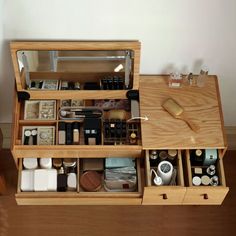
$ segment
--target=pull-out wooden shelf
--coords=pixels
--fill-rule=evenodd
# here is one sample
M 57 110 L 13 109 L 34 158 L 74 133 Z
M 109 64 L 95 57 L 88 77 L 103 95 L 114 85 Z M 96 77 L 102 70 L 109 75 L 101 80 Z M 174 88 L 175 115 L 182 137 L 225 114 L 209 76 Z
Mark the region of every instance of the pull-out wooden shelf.
M 22 205 L 140 205 L 142 200 L 142 181 L 140 165 L 140 159 L 136 159 L 137 181 L 137 188 L 135 192 L 106 192 L 103 187 L 99 192 L 84 192 L 80 186 L 79 181 L 80 174 L 79 165 L 79 158 L 78 161 L 77 178 L 78 182 L 77 187 L 77 192 L 22 192 L 20 188 L 21 180 L 22 163 L 22 159 L 19 159 L 18 181 L 17 192 L 15 196 L 16 198 L 17 204 Z
M 186 160 L 185 158 L 187 175 L 188 187 L 186 187 L 186 192 L 183 203 L 185 205 L 218 205 L 222 204 L 223 201 L 227 194 L 229 190 L 229 189 L 226 185 L 222 155 L 222 151 L 220 149 L 219 152 L 219 157 L 217 165 L 217 170 L 219 178 L 219 186 L 193 186 L 192 181 L 192 173 L 190 159 L 189 150 L 187 150 L 186 153 Z
M 145 205 L 175 205 L 182 204 L 185 195 L 186 189 L 184 183 L 182 160 L 181 152 L 182 151 L 178 150 L 178 156 L 176 161 L 177 179 L 177 185 L 175 186 L 157 186 L 153 185 L 151 176 L 150 171 L 151 170 L 149 158 L 149 152 L 150 151 L 146 150 L 145 162 L 146 178 L 146 187 L 144 187 L 143 199 L 142 204 Z
M 60 103 L 62 99 L 56 100 L 56 120 L 24 120 L 24 101 L 19 102 L 17 98 L 17 94 L 15 94 L 15 106 L 14 111 L 13 132 L 12 153 L 17 164 L 17 158 L 38 157 L 45 157 L 62 158 L 93 157 L 141 157 L 142 149 L 141 140 L 141 136 L 138 144 L 132 145 L 128 144 L 114 145 L 84 145 L 83 127 L 80 128 L 80 136 L 81 144 L 77 145 L 58 145 L 58 126 L 59 122 L 73 122 L 70 120 L 59 120 L 58 114 L 60 107 Z M 55 140 L 54 145 L 22 145 L 22 129 L 26 126 L 53 126 L 55 129 Z M 94 99 L 90 100 L 82 99 L 90 107 L 91 102 L 96 101 Z M 128 120 L 130 117 L 130 112 L 127 112 Z M 102 143 L 104 135 L 102 131 Z M 138 123 L 138 124 L 140 128 L 140 123 Z M 76 119 L 72 121 L 77 121 Z M 42 94 L 41 99 L 42 101 Z M 140 130 L 141 133 L 141 127 Z

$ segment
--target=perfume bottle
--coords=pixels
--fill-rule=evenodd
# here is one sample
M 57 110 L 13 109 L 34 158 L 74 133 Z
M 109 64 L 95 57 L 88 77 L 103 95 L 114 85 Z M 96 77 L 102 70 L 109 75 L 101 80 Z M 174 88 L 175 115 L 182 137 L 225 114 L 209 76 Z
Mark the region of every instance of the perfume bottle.
M 197 86 L 200 87 L 204 87 L 205 83 L 207 79 L 208 73 L 208 68 L 205 66 L 203 66 L 198 77 L 197 78 Z
M 183 78 L 182 74 L 178 73 L 171 73 L 169 77 L 169 87 L 172 88 L 179 88 L 181 87 L 183 82 Z

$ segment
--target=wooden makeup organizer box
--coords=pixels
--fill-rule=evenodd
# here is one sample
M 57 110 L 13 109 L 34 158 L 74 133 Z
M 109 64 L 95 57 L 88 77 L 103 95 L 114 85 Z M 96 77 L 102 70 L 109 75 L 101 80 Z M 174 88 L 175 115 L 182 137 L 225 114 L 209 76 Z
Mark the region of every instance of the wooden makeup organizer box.
M 168 75 L 139 75 L 141 45 L 139 41 L 46 41 L 39 42 L 15 41 L 10 44 L 16 82 L 15 101 L 13 116 L 13 126 L 11 151 L 18 169 L 18 183 L 16 195 L 16 200 L 19 205 L 157 205 L 221 205 L 229 189 L 226 184 L 223 162 L 223 158 L 227 148 L 227 143 L 224 130 L 223 119 L 218 82 L 217 77 L 213 75 L 207 77 L 203 88 L 185 85 L 178 89 L 168 88 Z M 109 100 L 120 101 L 124 105 L 129 90 L 139 91 L 139 116 L 145 119 L 132 119 L 132 105 L 128 104 L 128 110 L 125 116 L 127 123 L 139 131 L 135 133 L 137 139 L 135 143 L 130 142 L 129 137 L 125 136 L 123 141 L 107 141 L 102 124 L 101 131 L 101 142 L 97 145 L 93 142 L 88 145 L 85 144 L 84 129 L 84 123 L 80 120 L 80 144 L 59 145 L 59 133 L 58 129 L 61 121 L 59 114 L 63 100 L 76 101 L 80 100 L 83 107 L 97 108 Z M 23 158 L 77 158 L 77 192 L 23 192 L 20 186 Z M 81 175 L 80 161 L 87 158 L 109 158 L 107 157 L 136 158 L 137 182 L 136 190 L 131 192 L 109 192 L 102 189 L 96 192 L 87 192 L 82 190 L 79 179 Z M 196 150 L 217 149 L 218 157 L 216 165 L 219 181 L 218 186 L 193 186 L 192 182 L 193 168 L 190 158 L 191 151 Z M 154 186 L 150 170 L 150 154 L 152 150 L 178 150 L 174 166 L 177 170 L 175 186 Z M 184 121 L 174 118 L 162 108 L 162 103 L 170 97 L 177 101 L 184 109 L 189 118 L 195 121 L 201 129 L 197 132 L 192 131 Z M 34 145 L 23 145 L 29 140 L 24 140 L 24 131 L 30 127 L 38 127 L 38 132 L 48 127 L 52 128 L 47 134 L 53 136 L 49 143 L 40 142 L 40 136 Z M 45 115 L 43 101 L 55 101 L 49 105 L 54 113 Z M 62 86 L 67 85 L 69 80 L 77 89 L 64 90 Z M 105 108 L 103 114 L 103 120 L 109 115 Z M 35 113 L 30 107 L 32 105 L 37 108 Z M 111 78 L 114 83 L 113 85 L 109 84 Z M 68 123 L 73 122 L 69 119 L 64 121 Z

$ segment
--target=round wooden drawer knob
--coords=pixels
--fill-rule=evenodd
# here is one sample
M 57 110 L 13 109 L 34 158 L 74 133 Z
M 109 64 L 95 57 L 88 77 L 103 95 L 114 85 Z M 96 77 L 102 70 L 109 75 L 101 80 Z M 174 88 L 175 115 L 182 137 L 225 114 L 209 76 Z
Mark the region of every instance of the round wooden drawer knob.
M 83 173 L 80 179 L 80 184 L 83 189 L 90 192 L 94 192 L 98 191 L 101 187 L 102 186 L 102 182 L 100 174 L 99 174 L 95 171 L 88 171 L 84 173 Z

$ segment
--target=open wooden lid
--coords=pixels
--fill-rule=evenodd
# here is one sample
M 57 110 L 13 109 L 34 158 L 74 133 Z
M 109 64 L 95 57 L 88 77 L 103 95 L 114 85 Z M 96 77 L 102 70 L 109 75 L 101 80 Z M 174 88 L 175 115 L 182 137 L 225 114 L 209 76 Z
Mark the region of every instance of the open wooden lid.
M 139 89 L 139 76 L 140 54 L 140 49 L 141 45 L 139 41 L 12 41 L 10 45 L 15 75 L 17 91 L 29 93 L 31 98 L 40 98 L 42 90 L 35 90 L 30 89 L 32 80 L 68 80 L 77 81 L 82 84 L 86 82 L 100 82 L 101 78 L 107 75 L 117 75 L 125 77 L 125 89 L 117 90 L 98 90 L 104 93 L 105 98 L 117 98 L 121 96 L 125 96 L 127 89 Z M 62 94 L 71 98 L 85 95 L 92 98 L 98 95 L 93 91 L 82 90 L 78 91 L 60 91 L 60 93 L 54 90 L 44 91 L 48 98 L 58 99 Z

